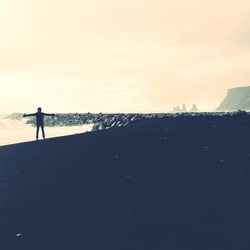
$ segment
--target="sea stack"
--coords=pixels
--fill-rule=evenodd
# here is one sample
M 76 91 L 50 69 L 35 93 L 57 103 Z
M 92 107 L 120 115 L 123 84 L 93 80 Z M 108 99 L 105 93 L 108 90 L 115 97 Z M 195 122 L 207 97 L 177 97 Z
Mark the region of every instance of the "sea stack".
M 198 112 L 198 109 L 196 105 L 194 103 L 190 111 L 191 112 Z
M 225 111 L 244 110 L 250 110 L 250 86 L 246 87 L 241 87 L 233 88 L 229 89 L 227 95 L 219 106 L 216 110 L 219 111 Z

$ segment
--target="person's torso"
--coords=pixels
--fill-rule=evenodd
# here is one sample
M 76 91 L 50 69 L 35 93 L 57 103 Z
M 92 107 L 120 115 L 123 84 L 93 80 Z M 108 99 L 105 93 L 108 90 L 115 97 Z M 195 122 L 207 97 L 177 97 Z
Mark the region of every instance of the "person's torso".
M 37 124 L 43 124 L 44 122 L 44 113 L 40 112 L 37 112 L 36 115 L 36 120 Z

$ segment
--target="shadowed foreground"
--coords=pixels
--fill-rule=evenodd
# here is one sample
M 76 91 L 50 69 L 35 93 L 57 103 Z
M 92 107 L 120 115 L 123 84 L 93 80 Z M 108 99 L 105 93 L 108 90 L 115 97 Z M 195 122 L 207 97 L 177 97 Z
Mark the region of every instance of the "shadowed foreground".
M 246 117 L 186 117 L 157 119 L 144 119 L 125 127 L 90 133 L 4 147 L 0 147 L 0 249 L 13 250 L 19 249 L 32 250 L 48 249 L 125 250 L 221 250 L 250 249 L 250 119 Z

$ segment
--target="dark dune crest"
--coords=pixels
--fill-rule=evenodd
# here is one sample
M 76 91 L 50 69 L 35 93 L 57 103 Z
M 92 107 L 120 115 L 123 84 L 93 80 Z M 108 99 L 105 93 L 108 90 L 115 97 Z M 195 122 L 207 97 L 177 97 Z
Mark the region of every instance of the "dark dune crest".
M 247 115 L 237 116 L 185 116 L 158 118 L 144 118 L 123 127 L 37 142 L 1 147 L 0 152 L 1 199 L 0 204 L 0 247 L 7 250 L 80 249 L 97 250 L 101 249 L 120 250 L 134 249 L 141 250 L 162 250 L 171 249 L 180 250 L 221 249 L 225 250 L 248 249 L 250 245 L 249 239 L 250 225 L 250 204 L 248 199 L 250 187 L 250 146 L 249 142 L 250 130 L 250 121 Z

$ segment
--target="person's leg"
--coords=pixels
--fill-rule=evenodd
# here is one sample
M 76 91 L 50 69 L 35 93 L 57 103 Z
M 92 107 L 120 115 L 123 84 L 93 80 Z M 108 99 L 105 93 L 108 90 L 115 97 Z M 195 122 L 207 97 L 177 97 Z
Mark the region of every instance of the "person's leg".
M 43 139 L 45 139 L 45 136 L 44 125 L 41 126 L 42 131 Z
M 36 140 L 38 140 L 39 136 L 39 130 L 40 126 L 38 125 L 37 124 L 36 136 Z

